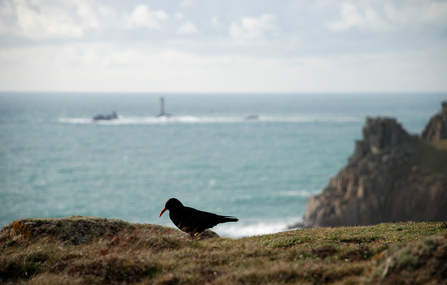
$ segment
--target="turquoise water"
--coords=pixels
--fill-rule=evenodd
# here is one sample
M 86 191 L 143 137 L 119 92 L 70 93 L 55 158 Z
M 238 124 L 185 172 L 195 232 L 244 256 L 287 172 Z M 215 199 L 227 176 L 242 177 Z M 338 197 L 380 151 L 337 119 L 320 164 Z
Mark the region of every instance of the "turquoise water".
M 257 94 L 164 94 L 167 112 L 175 115 L 170 118 L 155 118 L 159 111 L 159 94 L 80 94 L 0 93 L 0 226 L 4 226 L 16 219 L 27 217 L 63 217 L 73 215 L 95 216 L 120 219 L 140 223 L 152 223 L 173 226 L 167 215 L 157 218 L 167 199 L 177 197 L 186 205 L 207 211 L 236 216 L 240 222 L 215 226 L 216 232 L 222 235 L 235 237 L 280 231 L 301 220 L 307 199 L 320 191 L 345 164 L 354 147 L 355 140 L 362 139 L 361 130 L 367 116 L 391 116 L 397 118 L 410 133 L 420 133 L 432 115 L 440 110 L 440 102 L 447 99 L 447 94 L 312 94 Z M 98 123 L 91 120 L 92 115 L 106 114 L 117 111 L 119 120 Z M 258 114 L 259 120 L 243 120 L 246 114 Z

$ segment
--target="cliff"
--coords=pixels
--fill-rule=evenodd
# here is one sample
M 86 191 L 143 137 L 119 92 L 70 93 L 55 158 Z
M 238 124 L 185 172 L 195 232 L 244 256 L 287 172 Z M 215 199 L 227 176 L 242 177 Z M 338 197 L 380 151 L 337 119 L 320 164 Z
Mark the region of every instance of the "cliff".
M 442 102 L 442 109 L 439 113 L 432 117 L 422 134 L 422 138 L 431 141 L 437 141 L 445 139 L 447 139 L 447 101 Z
M 447 143 L 447 135 L 447 103 L 444 102 L 442 111 L 431 119 L 423 133 L 422 138 L 408 134 L 394 118 L 367 118 L 363 131 L 363 140 L 356 143 L 355 149 L 347 164 L 320 194 L 310 198 L 307 203 L 303 223 L 305 227 L 368 225 L 386 222 L 411 221 L 447 221 Z

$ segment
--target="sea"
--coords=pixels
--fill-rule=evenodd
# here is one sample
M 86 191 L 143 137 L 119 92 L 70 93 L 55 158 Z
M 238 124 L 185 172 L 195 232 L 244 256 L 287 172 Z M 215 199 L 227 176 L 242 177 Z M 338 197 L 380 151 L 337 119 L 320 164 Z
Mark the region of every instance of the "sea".
M 441 109 L 440 101 L 447 100 L 447 93 L 351 94 L 247 94 L 65 93 L 4 93 L 0 94 L 0 226 L 5 226 L 20 218 L 59 218 L 76 215 L 118 219 L 136 223 L 148 223 L 174 227 L 167 213 L 158 218 L 168 198 L 177 197 L 184 205 L 219 214 L 238 217 L 239 222 L 218 225 L 212 229 L 220 235 L 235 238 L 283 231 L 302 220 L 308 198 L 319 193 L 347 162 L 357 140 L 361 140 L 366 117 L 394 117 L 411 134 L 420 134 L 432 116 Z M 95 121 L 91 117 L 100 114 L 111 114 L 114 110 L 118 116 L 117 120 Z M 161 97 L 164 97 L 165 111 L 173 116 L 158 117 Z

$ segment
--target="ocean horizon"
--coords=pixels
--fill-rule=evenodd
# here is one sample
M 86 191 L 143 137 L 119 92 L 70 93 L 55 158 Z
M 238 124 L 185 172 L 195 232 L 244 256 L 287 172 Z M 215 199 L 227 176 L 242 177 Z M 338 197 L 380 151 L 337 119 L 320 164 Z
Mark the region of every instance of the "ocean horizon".
M 260 94 L 88 93 L 0 92 L 0 226 L 4 226 L 19 218 L 59 218 L 73 215 L 92 216 L 175 227 L 166 215 L 158 217 L 168 198 L 176 197 L 185 205 L 218 214 L 236 216 L 240 222 L 219 225 L 213 228 L 220 236 L 239 237 L 279 232 L 301 221 L 308 198 L 320 192 L 345 164 L 354 150 L 355 141 L 362 139 L 362 130 L 366 117 L 394 117 L 410 134 L 421 134 L 431 117 L 441 109 L 441 102 L 447 99 L 447 93 L 349 94 Z M 94 121 L 92 116 L 117 112 L 117 120 Z M 165 111 L 173 117 L 157 117 L 160 111 L 160 97 L 165 97 Z

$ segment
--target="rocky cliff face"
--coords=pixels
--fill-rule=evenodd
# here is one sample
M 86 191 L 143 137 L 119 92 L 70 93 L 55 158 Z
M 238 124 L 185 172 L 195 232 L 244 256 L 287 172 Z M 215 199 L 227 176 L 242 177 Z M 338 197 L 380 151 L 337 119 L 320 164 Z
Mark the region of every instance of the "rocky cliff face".
M 422 134 L 422 138 L 431 141 L 438 141 L 443 139 L 447 139 L 447 101 L 442 102 L 442 109 L 439 113 L 432 117 Z
M 305 227 L 369 225 L 384 222 L 411 221 L 447 221 L 447 175 L 430 173 L 430 171 L 420 169 L 420 159 L 428 143 L 417 137 L 409 135 L 395 119 L 387 118 L 367 118 L 363 131 L 363 140 L 356 143 L 355 150 L 348 163 L 319 195 L 313 196 L 308 200 L 303 223 Z M 445 129 L 436 127 L 436 133 L 442 133 Z

